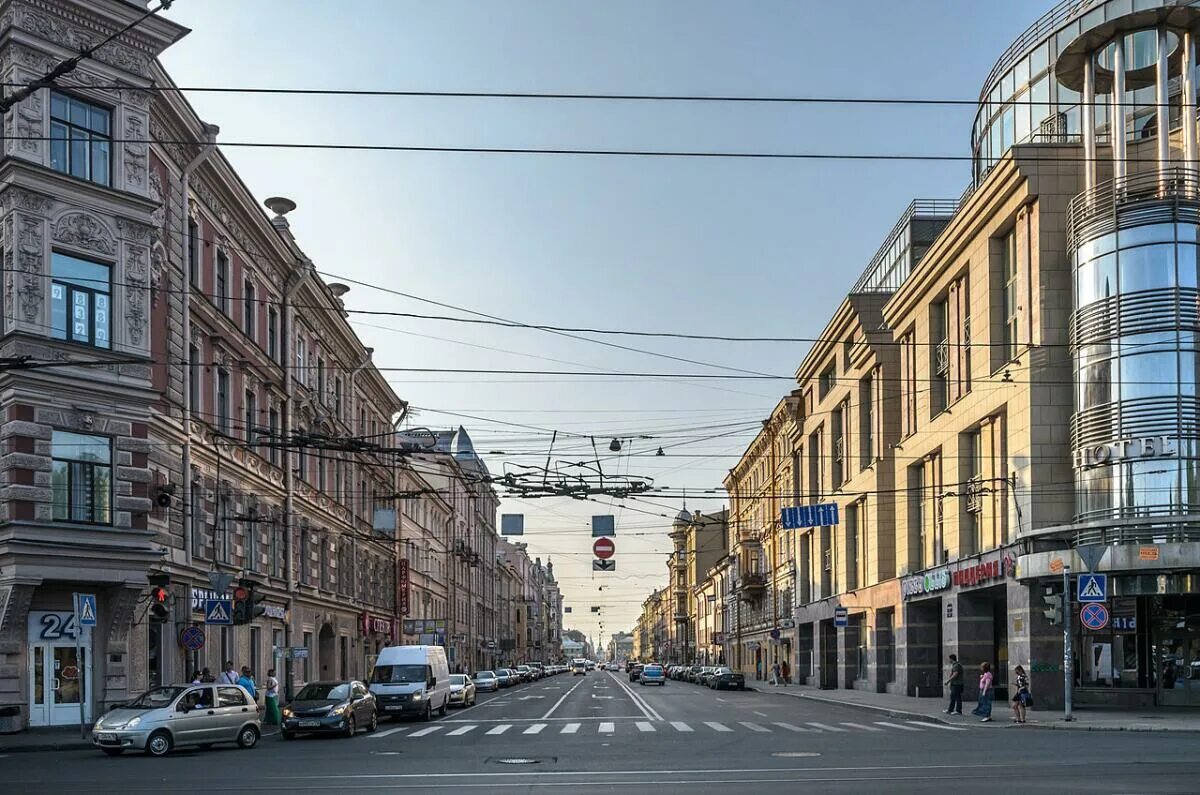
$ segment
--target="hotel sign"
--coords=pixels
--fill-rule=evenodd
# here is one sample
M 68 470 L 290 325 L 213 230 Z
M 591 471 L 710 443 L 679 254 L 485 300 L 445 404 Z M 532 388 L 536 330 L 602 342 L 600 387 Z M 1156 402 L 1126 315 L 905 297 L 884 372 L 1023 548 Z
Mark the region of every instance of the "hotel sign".
M 1087 468 L 1108 465 L 1126 461 L 1175 456 L 1178 452 L 1176 440 L 1168 436 L 1154 436 L 1124 439 L 1109 443 L 1084 447 L 1075 451 L 1075 468 Z

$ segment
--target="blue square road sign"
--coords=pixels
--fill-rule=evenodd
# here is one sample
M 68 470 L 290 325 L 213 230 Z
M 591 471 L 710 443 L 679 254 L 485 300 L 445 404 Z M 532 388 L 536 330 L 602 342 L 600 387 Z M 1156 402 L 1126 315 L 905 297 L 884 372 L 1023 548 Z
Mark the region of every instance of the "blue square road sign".
M 1107 575 L 1090 573 L 1077 577 L 1077 602 L 1084 603 L 1103 602 L 1107 601 Z

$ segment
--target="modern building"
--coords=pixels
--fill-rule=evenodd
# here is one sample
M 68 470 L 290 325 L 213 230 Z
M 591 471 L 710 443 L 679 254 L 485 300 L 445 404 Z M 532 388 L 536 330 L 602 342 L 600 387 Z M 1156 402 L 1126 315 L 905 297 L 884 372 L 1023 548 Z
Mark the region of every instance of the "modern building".
M 906 211 L 797 370 L 797 389 L 784 399 L 729 476 L 732 619 L 722 646 L 731 663 L 750 673 L 781 657 L 811 684 L 922 696 L 941 695 L 946 656 L 954 652 L 969 666 L 991 661 L 1003 696 L 1012 665 L 1028 668 L 1040 708 L 1063 704 L 1064 638 L 1053 603 L 1088 569 L 1107 575 L 1106 610 L 1089 626 L 1081 626 L 1078 602 L 1071 601 L 1074 702 L 1143 706 L 1200 706 L 1200 526 L 1198 410 L 1200 189 L 1197 152 L 1195 32 L 1200 31 L 1200 4 L 1171 0 L 1072 0 L 1053 7 L 1004 52 L 984 84 L 972 136 L 973 182 L 958 202 L 917 202 Z M 781 509 L 830 507 L 796 512 L 784 529 Z

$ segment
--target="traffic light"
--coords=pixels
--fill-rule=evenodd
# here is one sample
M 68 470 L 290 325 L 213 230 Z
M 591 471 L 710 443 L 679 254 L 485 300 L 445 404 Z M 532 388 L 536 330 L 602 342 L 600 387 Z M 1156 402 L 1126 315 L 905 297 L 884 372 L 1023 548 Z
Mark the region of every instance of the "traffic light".
M 1050 592 L 1043 595 L 1043 600 L 1046 606 L 1043 613 L 1046 618 L 1051 625 L 1057 625 L 1062 623 L 1063 619 L 1063 599 L 1062 594 Z
M 159 585 L 151 587 L 150 596 L 149 615 L 152 621 L 161 623 L 169 620 L 171 616 L 170 601 L 170 592 L 165 586 Z
M 232 621 L 234 625 L 248 624 L 255 618 L 265 613 L 265 607 L 262 603 L 266 600 L 266 595 L 256 593 L 255 589 L 257 584 L 251 580 L 242 579 L 233 592 L 233 610 Z

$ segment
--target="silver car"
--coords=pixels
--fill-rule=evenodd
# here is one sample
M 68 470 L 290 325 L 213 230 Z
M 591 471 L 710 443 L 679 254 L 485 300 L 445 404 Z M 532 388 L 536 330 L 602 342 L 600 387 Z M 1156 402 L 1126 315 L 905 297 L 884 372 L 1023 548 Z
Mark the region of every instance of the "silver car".
M 143 750 L 151 756 L 164 756 L 174 748 L 186 746 L 207 747 L 217 743 L 235 743 L 243 748 L 254 748 L 261 734 L 261 725 L 256 703 L 241 686 L 226 684 L 180 684 L 153 688 L 135 699 L 106 713 L 93 727 L 92 743 L 106 754 L 116 756 L 127 750 Z

